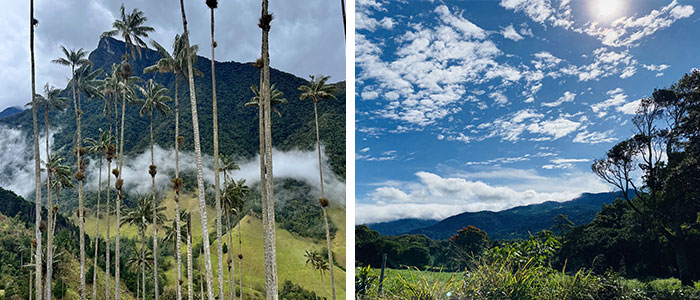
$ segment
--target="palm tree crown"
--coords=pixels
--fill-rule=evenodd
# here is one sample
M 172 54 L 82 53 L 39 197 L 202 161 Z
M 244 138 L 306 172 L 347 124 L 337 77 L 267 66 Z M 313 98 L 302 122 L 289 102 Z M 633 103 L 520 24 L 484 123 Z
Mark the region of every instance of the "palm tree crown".
M 171 97 L 167 96 L 168 90 L 166 87 L 150 79 L 146 82 L 145 87 L 137 86 L 138 90 L 140 91 L 144 98 L 142 101 L 142 106 L 140 112 L 139 112 L 141 116 L 151 114 L 154 110 L 159 112 L 163 115 L 169 114 L 170 110 L 166 103 L 167 102 L 171 101 Z
M 311 98 L 315 104 L 322 99 L 337 99 L 333 94 L 335 87 L 332 85 L 327 85 L 326 82 L 331 76 L 327 76 L 319 75 L 320 79 L 312 75 L 310 76 L 311 80 L 309 86 L 303 85 L 298 88 L 302 93 L 299 98 L 302 100 L 309 98 Z
M 143 12 L 136 8 L 133 9 L 131 13 L 127 14 L 126 15 L 123 3 L 120 8 L 121 18 L 114 21 L 112 25 L 113 30 L 107 31 L 101 34 L 100 38 L 107 37 L 113 37 L 120 33 L 126 44 L 130 48 L 132 56 L 136 52 L 141 58 L 141 47 L 147 47 L 146 43 L 140 37 L 148 37 L 148 33 L 155 31 L 153 27 L 142 25 L 149 20 L 145 16 Z M 135 43 L 138 47 L 133 46 Z

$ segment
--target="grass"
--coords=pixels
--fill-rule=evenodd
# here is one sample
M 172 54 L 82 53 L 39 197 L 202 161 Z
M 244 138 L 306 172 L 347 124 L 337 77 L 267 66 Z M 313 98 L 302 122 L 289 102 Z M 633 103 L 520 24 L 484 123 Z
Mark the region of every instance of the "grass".
M 311 249 L 319 250 L 326 247 L 325 240 L 316 240 L 304 238 L 277 227 L 276 235 L 277 249 L 278 284 L 281 287 L 287 279 L 322 296 L 330 297 L 331 291 L 328 273 L 324 274 L 324 282 L 322 287 L 318 272 L 313 274 L 311 268 L 305 265 L 304 251 Z M 243 292 L 247 299 L 264 299 L 265 279 L 261 220 L 253 215 L 247 215 L 240 222 L 243 247 Z M 339 206 L 331 206 L 328 211 L 330 220 L 338 229 L 332 244 L 333 250 L 336 255 L 335 259 L 341 266 L 345 267 L 346 246 L 345 209 Z M 192 212 L 193 246 L 201 242 L 201 220 L 199 212 L 199 203 L 196 195 L 185 195 L 180 200 L 180 209 Z M 342 300 L 345 296 L 345 271 L 335 266 L 334 273 L 335 277 L 336 297 Z M 212 239 L 210 247 L 214 289 L 218 291 L 218 259 L 216 253 L 217 241 Z M 169 192 L 159 202 L 166 208 L 164 214 L 169 219 L 174 218 L 175 201 L 173 192 Z M 167 288 L 174 288 L 177 281 L 176 266 L 174 257 L 160 258 L 170 262 L 171 268 L 166 271 Z M 86 215 L 85 230 L 88 235 L 94 236 L 97 221 L 94 212 Z M 125 225 L 120 232 L 120 237 L 140 239 L 137 228 L 131 225 Z M 239 254 L 238 243 L 238 227 L 232 229 L 233 245 L 228 245 L 229 250 L 233 250 L 234 257 Z M 209 232 L 215 232 L 215 210 L 208 207 L 207 212 Z M 99 236 L 106 237 L 105 217 L 103 214 L 99 223 Z M 114 247 L 114 238 L 116 231 L 116 220 L 112 215 L 110 234 L 112 238 L 111 247 Z M 183 243 L 183 281 L 186 274 L 186 254 Z M 238 290 L 238 261 L 236 256 L 234 265 L 236 276 L 236 290 Z M 224 264 L 224 280 L 228 282 L 228 273 L 226 264 Z M 164 237 L 164 230 L 159 230 L 159 236 Z M 183 284 L 183 294 L 186 295 L 186 284 Z M 224 282 L 225 291 L 228 291 L 228 283 Z M 201 264 L 203 255 L 195 262 Z M 226 235 L 223 240 L 228 244 L 228 239 Z M 199 293 L 199 289 L 195 287 L 195 293 Z M 194 276 L 199 276 L 195 270 Z M 146 231 L 152 232 L 152 228 Z M 99 282 L 104 282 L 103 278 Z

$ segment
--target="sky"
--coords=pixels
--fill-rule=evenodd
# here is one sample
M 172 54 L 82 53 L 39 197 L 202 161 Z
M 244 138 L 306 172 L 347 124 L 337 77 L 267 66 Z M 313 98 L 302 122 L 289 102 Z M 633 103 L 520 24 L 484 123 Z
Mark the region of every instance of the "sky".
M 699 64 L 700 16 L 696 11 L 700 2 L 679 0 L 649 1 L 626 0 L 560 1 L 556 0 L 404 1 L 358 0 L 356 18 L 356 222 L 360 224 L 407 218 L 440 219 L 467 211 L 498 211 L 517 206 L 550 201 L 568 201 L 585 192 L 604 192 L 613 190 L 591 172 L 590 165 L 616 143 L 633 135 L 631 120 L 641 97 L 649 97 L 654 89 L 668 87 Z
M 179 1 L 109 0 L 79 0 L 61 1 L 35 0 L 35 18 L 40 21 L 35 30 L 36 70 L 38 93 L 45 83 L 64 88 L 70 76 L 70 69 L 49 62 L 62 55 L 60 44 L 70 49 L 82 48 L 89 52 L 97 47 L 100 34 L 112 29 L 111 24 L 120 15 L 119 8 L 123 2 L 128 13 L 138 7 L 148 19 L 147 25 L 157 30 L 148 36 L 163 45 L 172 45 L 172 38 L 183 30 Z M 271 66 L 303 78 L 316 74 L 331 75 L 330 83 L 345 80 L 345 46 L 340 3 L 335 1 L 307 0 L 303 6 L 294 1 L 270 1 L 269 11 L 275 16 L 269 37 Z M 0 75 L 0 111 L 10 106 L 21 106 L 28 102 L 31 89 L 29 61 L 29 30 L 28 26 L 29 1 L 12 0 L 5 3 L 0 11 L 0 65 L 3 69 Z M 215 55 L 217 61 L 251 62 L 260 56 L 261 31 L 257 26 L 261 10 L 261 1 L 219 1 L 219 8 L 215 10 L 215 37 L 218 44 Z M 203 0 L 184 1 L 192 43 L 201 45 L 199 55 L 210 58 L 210 13 Z

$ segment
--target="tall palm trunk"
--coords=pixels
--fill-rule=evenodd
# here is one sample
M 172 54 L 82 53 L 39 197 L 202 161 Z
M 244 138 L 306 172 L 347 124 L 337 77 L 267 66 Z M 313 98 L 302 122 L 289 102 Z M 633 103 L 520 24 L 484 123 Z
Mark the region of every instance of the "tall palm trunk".
M 100 208 L 100 204 L 102 181 L 102 167 L 103 157 L 100 153 L 99 171 L 98 180 L 98 194 L 97 201 L 96 222 L 94 243 L 93 276 L 92 284 L 93 288 L 92 295 L 92 300 L 97 299 L 97 270 L 98 246 L 99 248 L 98 240 L 99 228 Z
M 83 191 L 83 179 L 78 179 L 78 192 L 79 204 L 78 210 L 79 230 L 80 234 L 79 238 L 80 258 L 80 288 L 79 292 L 81 300 L 85 300 L 86 285 L 85 274 L 85 239 L 84 216 Z M 78 100 L 76 108 L 76 136 L 77 152 L 76 150 L 78 172 L 84 173 L 83 164 L 81 154 L 82 143 L 81 130 L 81 117 L 82 113 L 80 103 L 80 91 L 78 91 Z M 75 81 L 75 76 L 72 77 Z
M 53 206 L 50 189 L 51 189 L 51 170 L 47 167 L 46 169 L 47 173 L 47 184 L 46 182 L 47 190 L 47 218 L 48 222 L 47 235 L 47 269 L 45 281 L 46 299 L 51 299 L 51 280 L 53 272 L 53 255 L 51 255 L 53 251 L 53 228 L 54 224 L 50 221 L 53 219 Z M 50 155 L 49 136 L 49 132 L 50 124 L 48 115 L 49 105 L 46 104 L 44 114 L 46 141 L 46 163 L 48 163 Z
M 191 215 L 188 213 L 186 222 L 187 230 L 187 267 L 188 289 L 188 300 L 193 300 L 193 274 L 192 265 L 193 261 L 192 252 L 192 248 L 191 225 Z
M 319 126 L 318 121 L 317 103 L 317 99 L 314 99 L 314 104 L 315 124 L 317 143 L 318 159 L 319 171 L 321 194 L 321 203 L 324 219 L 325 230 L 327 246 L 329 266 L 330 280 L 332 295 L 332 299 L 336 300 L 335 291 L 333 265 L 332 248 L 328 222 L 327 211 L 328 201 L 325 197 L 322 169 L 321 149 L 320 142 Z
M 111 275 L 110 270 L 110 217 L 111 213 L 110 208 L 110 199 L 111 181 L 111 177 L 108 172 L 107 176 L 108 178 L 107 186 L 106 205 L 106 227 L 105 250 L 105 299 L 108 300 L 110 299 L 109 292 L 109 280 Z M 108 162 L 108 166 L 107 170 L 110 171 L 111 169 L 111 158 L 106 162 Z M 110 127 L 110 136 L 112 131 Z
M 121 202 L 124 196 L 122 175 L 124 152 L 123 148 L 124 138 L 124 125 L 126 97 L 126 91 L 122 90 L 122 106 L 121 125 L 119 143 L 119 163 L 117 184 L 122 184 L 117 189 L 117 194 L 115 206 L 116 214 L 116 222 L 117 226 L 115 240 L 115 300 L 120 300 L 120 232 L 121 212 Z
M 341 0 L 341 6 L 342 12 L 343 24 L 344 34 L 346 38 L 347 32 L 346 18 L 345 7 L 345 1 L 343 0 Z
M 38 136 L 37 109 L 36 105 L 32 105 L 33 134 L 34 152 L 35 174 L 35 238 L 36 242 L 35 263 L 35 286 L 36 300 L 42 300 L 42 251 L 42 234 L 40 229 L 41 217 L 41 204 L 42 200 L 41 193 L 41 173 L 40 156 Z M 31 85 L 31 98 L 33 102 L 35 94 L 35 72 L 34 49 L 34 1 L 30 0 L 30 12 L 29 16 L 30 34 L 30 53 Z
M 142 289 L 142 297 L 144 300 L 146 299 L 145 294 L 145 279 L 146 281 L 145 264 L 146 259 L 145 256 L 145 246 L 146 248 L 145 241 L 145 237 L 146 225 L 145 216 L 142 215 L 141 232 L 141 270 L 142 278 L 141 282 L 142 286 L 141 291 Z
M 29 281 L 28 288 L 29 300 L 32 300 L 32 294 L 33 290 L 32 289 L 33 287 L 32 270 L 30 266 L 29 271 L 29 278 L 28 283 Z M 33 247 L 30 242 L 30 265 L 31 267 L 34 263 Z M 47 193 L 49 192 L 48 190 Z
M 152 211 L 153 237 L 153 254 L 154 264 L 153 268 L 154 274 L 154 286 L 155 300 L 159 300 L 158 273 L 157 239 L 157 216 L 156 212 L 157 204 L 157 200 L 155 188 L 155 183 L 156 167 L 154 163 L 154 149 L 153 126 L 153 115 L 152 110 L 149 115 L 150 121 L 150 131 L 151 165 L 153 169 L 151 173 L 152 183 L 152 205 L 153 213 Z
M 222 237 L 222 223 L 221 218 L 222 214 L 221 207 L 220 179 L 219 174 L 218 124 L 217 98 L 216 91 L 215 68 L 215 61 L 214 50 L 216 46 L 216 43 L 214 39 L 214 9 L 210 7 L 211 25 L 211 57 L 212 91 L 213 121 L 213 148 L 215 161 L 214 162 L 215 203 L 216 211 L 216 218 L 217 246 L 219 295 L 219 299 L 224 300 L 223 262 Z
M 241 225 L 240 212 L 237 212 L 238 232 L 239 252 L 239 283 L 240 299 L 243 300 L 242 281 L 243 274 L 242 263 L 243 253 L 242 255 L 242 250 L 241 229 Z
M 227 222 L 228 242 L 229 248 L 227 261 L 229 269 L 229 289 L 230 299 L 235 300 L 235 273 L 233 253 L 232 237 L 231 226 L 230 215 L 227 211 L 226 218 Z
M 212 283 L 211 256 L 209 250 L 210 246 L 208 230 L 208 223 L 205 198 L 206 192 L 203 179 L 203 174 L 202 157 L 199 132 L 199 128 L 196 103 L 196 96 L 195 91 L 191 57 L 189 51 L 189 40 L 187 28 L 187 23 L 183 0 L 180 0 L 182 18 L 185 40 L 188 53 L 186 55 L 188 62 L 187 66 L 188 70 L 188 74 L 192 122 L 194 136 L 195 156 L 197 171 L 198 194 L 202 228 L 202 241 L 204 249 L 204 254 L 206 274 L 208 300 L 214 300 Z
M 175 204 L 176 240 L 175 246 L 177 270 L 177 300 L 182 300 L 182 269 L 181 250 L 180 246 L 181 236 L 180 211 L 179 196 L 180 188 L 176 186 L 175 193 Z M 179 115 L 178 92 L 178 74 L 176 71 L 174 75 L 175 83 L 175 177 L 179 185 L 179 139 L 178 141 L 179 133 Z
M 272 154 L 271 127 L 270 110 L 271 112 L 269 57 L 268 42 L 268 38 L 272 17 L 268 12 L 268 0 L 262 0 L 261 24 L 262 28 L 262 47 L 263 71 L 263 79 L 262 92 L 264 124 L 264 140 L 265 146 L 264 150 L 265 162 L 265 192 L 266 212 L 263 213 L 263 218 L 267 220 L 267 227 L 264 231 L 266 278 L 266 295 L 268 300 L 278 300 L 277 274 L 276 255 L 275 221 L 274 202 L 273 177 Z

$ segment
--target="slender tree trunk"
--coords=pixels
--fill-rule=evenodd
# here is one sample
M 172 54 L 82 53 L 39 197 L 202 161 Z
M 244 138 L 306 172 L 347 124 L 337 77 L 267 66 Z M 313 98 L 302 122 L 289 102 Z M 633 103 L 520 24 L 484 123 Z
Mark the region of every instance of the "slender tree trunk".
M 262 47 L 263 71 L 263 83 L 261 97 L 263 103 L 265 146 L 265 186 L 263 187 L 266 191 L 265 200 L 267 205 L 266 210 L 263 214 L 263 218 L 267 218 L 267 227 L 264 233 L 266 238 L 264 241 L 265 247 L 266 285 L 266 290 L 267 300 L 278 300 L 276 252 L 275 221 L 273 176 L 271 128 L 270 110 L 271 111 L 269 57 L 268 43 L 269 27 L 269 21 L 264 27 L 262 31 Z M 270 16 L 268 13 L 268 0 L 262 0 L 262 19 L 266 19 Z
M 116 222 L 117 226 L 115 240 L 115 300 L 120 300 L 120 238 L 121 206 L 121 202 L 124 196 L 123 186 L 117 190 L 117 194 L 115 206 L 116 214 Z M 122 92 L 122 108 L 121 125 L 119 143 L 119 172 L 118 181 L 122 180 L 123 172 L 122 173 L 124 153 L 123 151 L 124 135 L 124 120 L 125 116 L 126 92 L 124 89 Z
M 83 180 L 78 180 L 79 216 L 78 216 L 80 236 L 79 235 L 80 251 L 80 288 L 79 292 L 81 300 L 85 300 L 86 287 L 85 272 L 85 239 L 84 216 L 83 191 Z M 80 93 L 78 90 L 78 103 L 76 107 L 76 125 L 77 149 L 76 153 L 77 157 L 77 166 L 78 172 L 84 173 L 82 165 L 81 149 L 82 145 L 81 128 L 81 117 L 82 113 L 80 105 Z M 75 81 L 75 76 L 73 76 L 73 81 Z
M 180 243 L 181 239 L 180 208 L 179 199 L 180 201 L 180 193 L 179 188 L 176 188 L 175 193 L 175 209 L 176 217 L 175 215 L 176 229 L 176 244 L 175 249 L 176 253 L 177 275 L 177 300 L 182 300 L 182 264 Z M 175 178 L 179 180 L 179 144 L 178 140 L 179 132 L 179 115 L 178 92 L 178 74 L 174 72 L 175 86 Z
M 156 211 L 157 207 L 157 200 L 155 188 L 155 178 L 156 172 L 151 173 L 152 183 L 152 205 L 153 213 L 152 211 L 153 237 L 153 255 L 154 263 L 153 267 L 154 275 L 154 286 L 155 300 L 159 300 L 158 272 L 158 268 L 157 243 L 158 240 L 157 235 L 157 215 Z M 152 109 L 149 115 L 150 121 L 150 135 L 151 157 L 151 164 L 155 169 L 154 156 L 154 149 L 153 126 L 153 116 Z
M 343 0 L 341 0 L 341 5 L 342 13 L 343 23 L 344 35 L 346 38 L 347 34 L 346 15 L 345 10 L 345 1 Z
M 189 42 L 186 17 L 185 13 L 183 0 L 180 0 L 184 34 L 186 41 L 185 45 L 188 50 L 187 56 L 188 62 L 187 66 L 188 70 L 189 88 L 193 130 L 194 136 L 195 156 L 197 171 L 198 194 L 202 228 L 202 241 L 204 249 L 204 255 L 206 274 L 208 300 L 214 300 L 213 292 L 211 262 L 209 247 L 210 248 L 208 229 L 208 223 L 205 198 L 206 192 L 203 179 L 203 174 L 202 157 L 199 132 L 199 128 L 196 103 L 196 98 L 191 58 L 189 51 Z
M 102 179 L 102 164 L 103 158 L 101 153 L 100 156 L 99 168 L 98 183 L 98 194 L 97 201 L 96 222 L 94 244 L 94 248 L 93 271 L 93 278 L 92 285 L 93 289 L 92 294 L 92 298 L 93 300 L 97 299 L 97 272 L 98 250 L 99 246 L 98 239 L 99 229 L 100 207 L 100 203 L 102 182 L 101 177 Z
M 203 263 L 200 263 L 200 273 L 199 271 L 200 277 L 200 299 L 204 299 L 204 280 L 202 275 Z M 202 257 L 202 251 L 200 248 L 200 257 Z
M 187 267 L 188 289 L 188 300 L 193 300 L 193 269 L 192 271 L 193 264 L 192 249 L 191 226 L 191 215 L 188 213 L 186 222 L 187 230 Z
M 146 299 L 145 294 L 145 280 L 146 282 L 145 264 L 146 260 L 145 255 L 145 246 L 146 248 L 145 241 L 145 237 L 146 225 L 145 216 L 142 216 L 141 233 L 141 271 L 142 278 L 141 282 L 142 286 L 142 297 L 144 300 Z
M 242 250 L 241 229 L 241 223 L 240 212 L 237 212 L 238 228 L 238 235 L 239 249 L 239 253 L 241 256 L 239 259 L 239 283 L 240 299 L 243 300 L 242 279 L 243 275 L 242 262 Z
M 40 229 L 41 217 L 41 204 L 42 200 L 41 193 L 41 173 L 40 156 L 38 136 L 37 109 L 37 105 L 32 105 L 33 135 L 34 151 L 35 173 L 35 241 L 36 239 L 35 266 L 36 271 L 35 278 L 35 282 L 36 300 L 42 300 L 42 291 L 43 293 L 42 282 L 43 277 L 42 274 L 42 234 Z M 29 16 L 30 34 L 30 58 L 31 80 L 31 97 L 33 103 L 35 94 L 35 72 L 34 49 L 34 1 L 30 0 L 30 12 Z
M 110 300 L 109 291 L 109 281 L 111 276 L 110 269 L 110 217 L 111 213 L 110 208 L 110 199 L 111 181 L 111 177 L 109 173 L 111 170 L 111 158 L 108 162 L 108 175 L 107 173 L 108 181 L 107 185 L 106 206 L 106 222 L 105 255 L 105 300 Z M 110 137 L 112 131 L 110 127 Z
M 110 300 L 110 284 L 109 284 L 111 275 L 110 268 L 110 241 L 111 237 L 110 232 L 110 226 L 111 228 L 110 219 L 111 213 L 110 204 L 111 178 L 110 173 L 108 173 L 107 195 L 106 212 L 107 210 L 106 223 L 106 255 L 105 259 L 106 263 L 105 272 L 105 299 Z M 118 127 L 117 123 L 118 119 L 117 112 L 117 94 L 113 95 L 110 95 L 110 97 L 114 96 L 114 111 L 113 124 L 110 125 L 110 137 L 112 134 L 112 129 L 114 128 L 116 139 L 116 131 Z M 116 153 L 112 154 L 112 159 L 108 160 L 108 172 L 112 172 L 111 171 L 111 163 L 113 158 L 119 155 L 118 149 L 114 149 Z
M 30 242 L 30 263 L 29 274 L 29 278 L 28 283 L 29 281 L 28 292 L 29 296 L 28 299 L 31 300 L 32 300 L 33 295 L 32 297 L 33 289 L 32 291 L 33 286 L 32 271 L 31 267 L 34 263 L 34 260 L 33 247 Z
M 214 55 L 216 44 L 214 37 L 214 9 L 210 8 L 211 24 L 211 66 L 213 119 L 213 134 L 214 168 L 215 198 L 216 216 L 217 246 L 219 294 L 219 299 L 224 300 L 224 280 L 223 275 L 222 224 L 221 217 L 222 219 L 219 167 L 218 120 L 217 101 L 215 71 L 215 57 Z
M 228 257 L 227 261 L 229 269 L 229 287 L 230 299 L 234 300 L 236 299 L 235 292 L 235 270 L 234 266 L 235 264 L 233 252 L 231 225 L 230 215 L 227 211 L 226 218 L 227 222 L 228 242 L 229 246 Z
M 53 204 L 51 198 L 51 192 L 49 192 L 51 188 L 51 170 L 46 166 L 47 176 L 47 193 L 47 218 L 48 222 L 47 235 L 47 263 L 45 283 L 45 299 L 51 299 L 51 287 L 52 289 L 51 281 L 53 270 L 53 228 L 54 224 L 50 221 L 53 219 Z M 48 115 L 49 107 L 50 106 L 46 105 L 44 115 L 46 138 L 46 160 L 45 164 L 48 164 L 50 156 L 49 137 L 49 132 L 50 124 Z
M 327 213 L 327 207 L 322 204 L 322 208 L 324 219 L 325 230 L 327 245 L 328 254 L 328 258 L 330 266 L 329 270 L 330 276 L 330 281 L 332 293 L 332 299 L 335 300 L 335 290 L 334 281 L 332 249 Z M 317 102 L 314 98 L 314 107 L 316 131 L 318 156 L 319 168 L 320 184 L 321 190 L 321 197 L 325 199 L 324 184 L 323 182 L 322 167 L 321 153 L 320 138 L 318 121 Z M 324 203 L 328 203 L 327 199 Z

